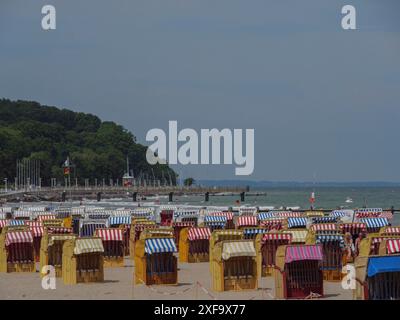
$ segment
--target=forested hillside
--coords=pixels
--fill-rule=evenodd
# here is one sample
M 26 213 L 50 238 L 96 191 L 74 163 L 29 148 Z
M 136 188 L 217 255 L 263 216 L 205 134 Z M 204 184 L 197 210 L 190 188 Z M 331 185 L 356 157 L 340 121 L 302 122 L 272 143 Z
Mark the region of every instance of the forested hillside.
M 129 157 L 130 163 L 136 177 L 147 174 L 150 180 L 153 176 L 153 172 L 157 179 L 162 179 L 162 170 L 167 177 L 169 172 L 171 177 L 175 182 L 175 173 L 166 165 L 157 165 L 151 166 L 147 163 L 145 154 L 147 147 L 137 143 L 134 135 L 123 127 L 113 122 L 101 121 L 97 116 L 54 107 L 43 106 L 36 102 L 24 101 L 12 101 L 5 99 L 0 99 L 0 179 L 7 178 L 12 182 L 16 174 L 16 159 L 41 159 L 41 174 L 44 184 L 48 184 L 51 177 L 63 178 L 62 164 L 68 156 L 77 169 L 74 173 L 81 183 L 86 178 L 95 179 L 121 179 L 126 169 L 126 157 Z

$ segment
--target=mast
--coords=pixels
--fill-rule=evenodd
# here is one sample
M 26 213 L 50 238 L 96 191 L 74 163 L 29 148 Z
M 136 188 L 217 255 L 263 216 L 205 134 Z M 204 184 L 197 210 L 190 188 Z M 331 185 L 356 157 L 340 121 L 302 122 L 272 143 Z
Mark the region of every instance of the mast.
M 129 159 L 127 154 L 127 172 L 126 170 L 128 177 L 129 175 Z

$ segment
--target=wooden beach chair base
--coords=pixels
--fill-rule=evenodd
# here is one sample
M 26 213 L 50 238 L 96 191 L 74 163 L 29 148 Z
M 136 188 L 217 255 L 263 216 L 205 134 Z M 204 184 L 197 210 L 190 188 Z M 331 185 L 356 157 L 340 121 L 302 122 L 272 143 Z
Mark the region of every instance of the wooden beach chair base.
M 36 272 L 36 267 L 34 262 L 30 262 L 32 263 L 7 263 L 7 273 L 18 272 Z
M 251 278 L 225 279 L 224 280 L 224 291 L 238 291 L 249 290 L 253 290 L 257 289 L 258 283 L 256 278 L 252 277 Z
M 100 282 L 103 282 L 104 280 L 104 273 L 99 270 L 93 270 L 89 271 L 78 271 L 77 274 L 77 282 L 80 283 Z
M 206 254 L 189 254 L 188 257 L 188 263 L 196 263 L 209 262 L 209 255 L 208 253 Z
M 273 266 L 263 266 L 262 268 L 261 277 L 268 277 L 273 276 L 273 272 L 274 268 Z

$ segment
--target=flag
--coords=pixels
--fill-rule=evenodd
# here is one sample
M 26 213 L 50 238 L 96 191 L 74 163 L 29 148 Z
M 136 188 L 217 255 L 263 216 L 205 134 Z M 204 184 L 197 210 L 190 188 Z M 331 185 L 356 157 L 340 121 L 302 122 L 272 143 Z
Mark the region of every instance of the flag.
M 69 167 L 70 165 L 69 161 L 69 157 L 67 157 L 67 159 L 65 161 L 63 166 L 65 167 Z
M 310 203 L 314 203 L 315 201 L 315 194 L 313 191 L 311 194 L 310 200 L 309 198 Z
M 68 156 L 63 165 L 64 176 L 65 175 L 69 175 L 70 173 L 70 161 Z
M 70 168 L 69 167 L 65 167 L 64 170 L 64 175 L 69 175 L 70 173 Z

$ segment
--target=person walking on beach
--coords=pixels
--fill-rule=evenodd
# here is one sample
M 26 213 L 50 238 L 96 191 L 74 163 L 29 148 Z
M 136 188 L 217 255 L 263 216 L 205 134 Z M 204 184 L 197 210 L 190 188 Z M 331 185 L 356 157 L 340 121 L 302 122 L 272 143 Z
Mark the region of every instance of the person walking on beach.
M 352 236 L 348 231 L 345 235 L 344 240 L 344 264 L 345 264 L 352 261 L 352 259 L 354 256 L 354 245 L 353 241 Z
M 360 232 L 358 237 L 355 242 L 355 256 L 358 256 L 360 251 L 360 246 L 362 239 L 363 239 L 367 236 L 366 235 L 364 232 Z

